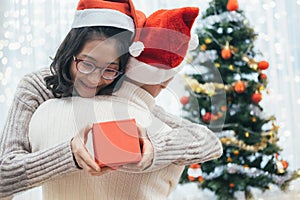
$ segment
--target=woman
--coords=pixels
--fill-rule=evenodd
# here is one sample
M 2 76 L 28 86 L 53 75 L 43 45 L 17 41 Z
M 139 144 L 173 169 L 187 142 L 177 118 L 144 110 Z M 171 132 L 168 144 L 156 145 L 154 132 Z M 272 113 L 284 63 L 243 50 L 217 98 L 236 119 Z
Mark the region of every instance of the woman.
M 46 149 L 39 151 L 33 153 L 28 135 L 28 130 L 30 119 L 37 108 L 46 100 L 57 97 L 77 96 L 88 97 L 98 95 L 102 93 L 108 94 L 112 92 L 112 88 L 116 88 L 116 83 L 122 78 L 128 58 L 127 52 L 136 28 L 136 15 L 131 0 L 110 1 L 96 0 L 80 0 L 77 9 L 71 31 L 68 34 L 60 46 L 51 65 L 51 73 L 46 69 L 28 75 L 23 78 L 18 85 L 12 105 L 10 109 L 6 123 L 0 137 L 0 198 L 10 196 L 15 193 L 21 191 L 34 187 L 54 177 L 57 177 L 70 172 L 78 170 L 73 157 L 70 141 L 62 141 Z M 89 76 L 89 71 L 85 70 L 82 59 L 83 60 L 96 62 L 99 67 L 93 75 Z M 41 171 L 37 175 L 35 171 Z M 95 171 L 100 169 L 96 167 Z
M 37 151 L 51 147 L 59 141 L 68 141 L 72 140 L 71 144 L 77 163 L 83 170 L 55 178 L 43 184 L 43 199 L 118 199 L 166 199 L 177 183 L 185 165 L 197 162 L 203 162 L 222 156 L 222 145 L 216 136 L 204 126 L 197 125 L 166 113 L 163 109 L 155 105 L 155 97 L 166 87 L 175 74 L 187 51 L 191 27 L 198 13 L 198 8 L 183 8 L 156 12 L 149 17 L 140 33 L 142 42 L 144 46 L 136 59 L 131 58 L 128 67 L 128 81 L 124 82 L 119 90 L 114 92 L 113 96 L 97 96 L 93 98 L 84 98 L 76 97 L 50 100 L 41 105 L 34 115 L 30 124 L 29 136 L 33 151 Z M 141 162 L 124 165 L 108 173 L 93 171 L 92 157 L 83 144 L 90 130 L 86 125 L 98 122 L 127 119 L 134 118 L 140 127 L 144 127 L 147 131 L 142 133 L 142 147 L 143 157 Z M 147 55 L 156 55 L 151 60 Z M 81 129 L 80 134 L 72 135 Z M 173 44 L 174 40 L 178 43 Z

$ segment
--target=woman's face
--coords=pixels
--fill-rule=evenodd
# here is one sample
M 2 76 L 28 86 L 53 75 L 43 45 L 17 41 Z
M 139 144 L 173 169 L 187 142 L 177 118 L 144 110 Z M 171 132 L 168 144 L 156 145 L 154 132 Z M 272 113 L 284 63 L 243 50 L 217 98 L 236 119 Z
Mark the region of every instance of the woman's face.
M 78 59 L 83 60 L 93 64 L 98 67 L 95 71 L 89 74 L 84 74 L 77 70 L 75 61 L 72 61 L 70 71 L 71 76 L 74 83 L 74 88 L 78 94 L 82 97 L 88 98 L 93 97 L 102 89 L 113 82 L 114 80 L 110 80 L 104 79 L 101 75 L 100 68 L 104 69 L 102 68 L 108 67 L 114 69 L 119 70 L 119 55 L 117 47 L 117 40 L 113 39 L 107 39 L 103 40 L 99 39 L 100 40 L 94 40 L 87 42 L 84 46 L 82 50 L 78 55 L 73 55 Z

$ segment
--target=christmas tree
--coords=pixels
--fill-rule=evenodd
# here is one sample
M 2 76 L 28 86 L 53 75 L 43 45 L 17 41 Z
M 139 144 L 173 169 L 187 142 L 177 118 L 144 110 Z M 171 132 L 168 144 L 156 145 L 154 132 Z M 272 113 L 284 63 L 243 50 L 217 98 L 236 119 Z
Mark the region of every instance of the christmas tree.
M 278 145 L 278 127 L 274 116 L 268 116 L 263 112 L 263 108 L 260 104 L 263 96 L 268 94 L 267 83 L 267 76 L 264 72 L 269 68 L 269 63 L 263 59 L 263 55 L 254 48 L 254 42 L 257 36 L 244 14 L 239 8 L 238 0 L 213 0 L 206 11 L 202 12 L 200 23 L 196 31 L 199 39 L 199 48 L 191 53 L 190 64 L 194 69 L 185 75 L 187 96 L 181 98 L 183 109 L 184 117 L 194 122 L 206 125 L 217 134 L 223 145 L 224 152 L 221 158 L 203 163 L 196 163 L 186 168 L 181 178 L 181 183 L 196 181 L 202 189 L 206 188 L 214 192 L 221 199 L 236 199 L 235 195 L 237 191 L 243 191 L 247 200 L 252 198 L 251 188 L 257 188 L 263 191 L 268 190 L 271 184 L 275 184 L 285 191 L 289 182 L 299 177 L 299 172 L 288 170 L 288 162 L 279 154 L 282 150 Z

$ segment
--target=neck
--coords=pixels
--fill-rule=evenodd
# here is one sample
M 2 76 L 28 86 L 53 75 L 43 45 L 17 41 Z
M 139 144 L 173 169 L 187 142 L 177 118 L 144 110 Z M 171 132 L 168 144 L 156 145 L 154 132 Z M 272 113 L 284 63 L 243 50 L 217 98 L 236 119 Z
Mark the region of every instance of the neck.
M 154 97 L 145 90 L 142 88 L 141 88 L 139 84 L 132 81 L 127 80 L 125 81 L 124 81 L 120 89 L 114 93 L 114 95 L 120 97 L 125 98 L 147 109 L 152 110 L 155 104 L 155 100 Z

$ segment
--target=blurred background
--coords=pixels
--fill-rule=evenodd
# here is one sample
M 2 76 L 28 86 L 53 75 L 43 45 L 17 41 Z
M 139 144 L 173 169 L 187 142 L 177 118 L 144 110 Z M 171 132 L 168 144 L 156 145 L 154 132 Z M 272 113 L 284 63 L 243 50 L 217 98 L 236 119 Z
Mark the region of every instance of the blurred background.
M 291 0 L 287 1 L 277 0 L 258 0 L 244 1 L 240 0 L 239 4 L 258 36 L 255 45 L 262 53 L 264 59 L 269 61 L 270 67 L 266 72 L 269 82 L 268 87 L 270 94 L 264 97 L 261 104 L 265 112 L 276 117 L 279 128 L 280 145 L 283 149 L 282 154 L 289 163 L 289 168 L 296 169 L 300 167 L 300 132 L 300 42 L 299 38 L 300 28 L 298 24 L 300 20 L 300 0 Z M 0 0 L 0 101 L 0 126 L 2 130 L 16 86 L 21 78 L 26 74 L 44 67 L 48 67 L 50 63 L 50 57 L 54 56 L 56 50 L 70 28 L 78 1 L 41 0 L 37 1 L 27 0 Z M 200 11 L 206 9 L 210 0 L 133 0 L 137 9 L 141 10 L 148 15 L 158 9 L 191 6 L 199 7 Z M 178 116 L 181 112 L 181 105 L 178 100 L 185 92 L 179 77 L 171 83 L 171 86 L 158 97 L 158 103 Z M 179 199 L 214 198 L 208 194 L 202 193 L 193 185 L 179 186 L 171 198 Z M 291 183 L 290 192 L 300 199 L 299 180 Z M 21 199 L 40 199 L 38 189 L 23 195 Z M 272 188 L 270 193 L 264 196 L 258 195 L 260 199 L 277 199 L 279 192 L 275 188 L 272 194 Z

